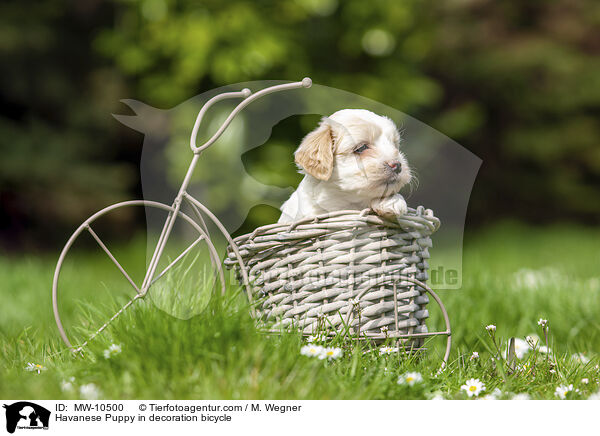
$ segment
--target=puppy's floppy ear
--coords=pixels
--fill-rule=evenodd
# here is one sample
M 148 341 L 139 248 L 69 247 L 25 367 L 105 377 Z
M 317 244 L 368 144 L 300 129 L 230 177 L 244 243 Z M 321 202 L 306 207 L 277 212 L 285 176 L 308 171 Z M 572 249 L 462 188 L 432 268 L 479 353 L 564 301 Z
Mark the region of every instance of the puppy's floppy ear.
M 305 172 L 318 179 L 326 181 L 331 177 L 333 166 L 333 137 L 330 124 L 323 118 L 318 128 L 309 133 L 303 140 L 295 153 L 295 161 Z

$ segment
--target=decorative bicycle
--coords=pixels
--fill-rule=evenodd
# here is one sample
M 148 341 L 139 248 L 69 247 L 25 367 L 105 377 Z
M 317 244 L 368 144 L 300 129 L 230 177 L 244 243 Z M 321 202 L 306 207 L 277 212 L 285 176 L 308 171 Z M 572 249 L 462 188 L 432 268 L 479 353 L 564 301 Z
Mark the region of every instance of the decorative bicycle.
M 448 315 L 439 297 L 424 282 L 427 278 L 429 237 L 439 226 L 439 220 L 421 206 L 393 224 L 369 215 L 369 211 L 341 211 L 300 221 L 290 225 L 270 225 L 257 229 L 251 234 L 233 239 L 219 220 L 208 208 L 188 193 L 188 187 L 201 154 L 218 140 L 237 114 L 254 100 L 275 92 L 312 87 L 311 78 L 305 78 L 301 81 L 272 86 L 253 93 L 248 89 L 216 95 L 204 104 L 197 115 L 190 138 L 193 157 L 175 199 L 171 205 L 145 200 L 126 201 L 109 206 L 92 215 L 79 226 L 68 240 L 61 253 L 55 271 L 52 290 L 54 316 L 62 339 L 72 351 L 79 352 L 136 301 L 145 297 L 153 286 L 199 244 L 205 243 L 215 282 L 219 281 L 222 294 L 226 289 L 223 266 L 203 215 L 214 225 L 227 241 L 229 253 L 225 261 L 227 267 L 235 266 L 239 280 L 252 304 L 255 293 L 253 287 L 262 284 L 261 294 L 270 296 L 258 309 L 251 305 L 255 319 L 274 316 L 284 326 L 300 329 L 305 334 L 312 334 L 314 326 L 325 320 L 333 325 L 352 327 L 347 331 L 357 331 L 360 339 L 380 341 L 392 338 L 404 347 L 421 348 L 423 339 L 438 335 L 447 336 L 443 365 L 448 360 L 451 344 L 451 333 Z M 67 335 L 59 313 L 58 302 L 59 280 L 65 257 L 77 239 L 86 232 L 92 237 L 136 292 L 127 302 L 80 345 L 74 346 Z M 167 215 L 139 287 L 93 228 L 99 218 L 120 209 L 141 207 L 161 211 Z M 196 145 L 199 127 L 207 111 L 218 101 L 242 98 L 210 139 L 200 146 Z M 177 219 L 191 228 L 194 240 L 160 271 L 158 267 Z M 445 326 L 445 331 L 428 332 L 424 322 L 427 317 L 428 293 L 441 308 Z M 344 280 L 328 276 L 346 270 L 350 276 Z M 192 211 L 192 217 L 181 210 L 184 204 Z M 354 315 L 356 311 L 362 312 L 357 319 Z
M 198 113 L 191 135 L 190 142 L 193 157 L 177 195 L 171 205 L 145 200 L 136 200 L 121 202 L 107 207 L 94 214 L 82 223 L 69 238 L 59 257 L 53 278 L 52 297 L 54 317 L 61 336 L 66 345 L 75 352 L 79 352 L 95 337 L 137 300 L 146 296 L 151 287 L 179 262 L 195 247 L 202 242 L 206 244 L 211 264 L 221 285 L 221 292 L 225 293 L 225 281 L 221 263 L 215 247 L 210 237 L 208 228 L 202 214 L 209 218 L 223 235 L 238 257 L 242 261 L 231 237 L 221 222 L 209 209 L 187 192 L 193 174 L 201 154 L 218 140 L 237 114 L 253 101 L 271 93 L 302 88 L 310 88 L 312 84 L 311 78 L 305 78 L 301 81 L 272 86 L 253 93 L 246 88 L 238 92 L 228 92 L 217 95 L 206 102 Z M 136 294 L 107 321 L 96 330 L 90 337 L 77 347 L 73 346 L 67 335 L 60 317 L 58 305 L 59 278 L 65 257 L 79 236 L 85 233 L 89 233 L 134 289 Z M 140 207 L 149 208 L 169 212 L 148 265 L 141 286 L 138 286 L 95 231 L 92 226 L 99 218 L 122 208 L 137 208 Z M 201 146 L 196 145 L 199 128 L 206 113 L 215 103 L 228 99 L 243 99 L 231 112 L 216 132 Z M 176 221 L 178 218 L 190 225 L 197 238 L 161 271 L 157 273 L 158 266 Z M 243 273 L 243 284 L 251 300 L 252 294 L 247 275 Z M 181 209 L 184 202 L 192 209 L 194 217 L 185 214 Z

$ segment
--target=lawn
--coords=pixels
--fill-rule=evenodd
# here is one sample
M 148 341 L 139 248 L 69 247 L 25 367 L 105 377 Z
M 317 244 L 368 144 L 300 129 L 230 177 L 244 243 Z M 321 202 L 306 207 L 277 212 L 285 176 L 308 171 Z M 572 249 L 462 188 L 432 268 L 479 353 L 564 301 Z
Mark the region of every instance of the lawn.
M 466 235 L 462 291 L 439 291 L 450 315 L 453 331 L 453 349 L 447 368 L 438 374 L 443 343 L 439 338 L 430 342 L 427 357 L 402 359 L 398 353 L 381 354 L 379 348 L 336 338 L 323 346 L 341 349 L 337 359 L 321 359 L 300 354 L 306 340 L 293 333 L 269 337 L 256 331 L 244 293 L 231 284 L 225 296 L 214 295 L 211 300 L 197 299 L 198 309 L 180 319 L 157 309 L 151 300 L 140 300 L 88 346 L 84 356 L 74 356 L 61 344 L 51 311 L 51 281 L 57 254 L 2 258 L 0 262 L 2 313 L 0 320 L 0 397 L 44 399 L 56 398 L 251 399 L 386 399 L 469 398 L 461 387 L 469 379 L 479 379 L 486 388 L 477 398 L 493 397 L 506 398 L 523 393 L 534 399 L 555 399 L 556 387 L 574 385 L 565 397 L 585 399 L 598 391 L 600 336 L 600 276 L 600 230 L 559 226 L 540 229 L 507 223 Z M 93 326 L 98 316 L 106 316 L 125 295 L 109 292 L 114 284 L 106 278 L 113 267 L 102 253 L 78 255 L 76 268 L 72 266 L 62 302 L 65 319 L 84 336 Z M 538 345 L 510 365 L 498 356 L 491 333 L 502 350 L 510 337 L 539 336 Z M 142 242 L 134 240 L 122 246 L 120 258 L 133 259 Z M 546 342 L 542 328 L 538 324 L 539 318 L 548 319 L 550 353 L 542 352 Z M 398 384 L 398 378 L 409 372 L 419 372 L 422 381 Z M 441 328 L 439 312 L 431 303 L 429 328 Z M 25 370 L 29 362 L 43 366 L 41 372 Z M 490 323 L 497 327 L 494 333 L 485 329 Z M 114 344 L 113 351 L 103 355 Z

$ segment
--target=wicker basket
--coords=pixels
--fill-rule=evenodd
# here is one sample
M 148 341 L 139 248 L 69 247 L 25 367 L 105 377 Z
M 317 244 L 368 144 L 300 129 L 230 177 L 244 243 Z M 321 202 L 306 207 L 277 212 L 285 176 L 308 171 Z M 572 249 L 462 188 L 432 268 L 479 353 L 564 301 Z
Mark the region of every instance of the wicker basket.
M 427 305 L 429 300 L 424 283 L 428 277 L 428 250 L 432 245 L 430 235 L 438 229 L 440 223 L 430 210 L 420 207 L 411 210 L 396 223 L 384 220 L 368 211 L 341 211 L 327 214 L 289 224 L 274 224 L 257 228 L 254 232 L 237 237 L 234 241 L 239 251 L 239 257 L 230 246 L 225 266 L 236 267 L 238 278 L 242 283 L 242 265 L 252 286 L 253 298 L 260 297 L 257 315 L 261 322 L 272 329 L 295 328 L 307 334 L 329 330 L 332 334 L 342 329 L 363 338 L 380 339 L 391 337 L 403 337 L 413 346 L 420 346 L 421 337 L 428 336 L 425 321 L 428 316 Z

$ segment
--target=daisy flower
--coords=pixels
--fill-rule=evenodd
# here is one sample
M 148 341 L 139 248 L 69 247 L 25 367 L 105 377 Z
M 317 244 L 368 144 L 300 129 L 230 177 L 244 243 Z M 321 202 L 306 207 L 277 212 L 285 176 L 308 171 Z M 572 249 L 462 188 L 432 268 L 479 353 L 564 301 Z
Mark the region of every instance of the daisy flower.
M 386 347 L 381 347 L 379 350 L 379 355 L 390 355 L 390 354 L 398 352 L 398 348 L 397 347 L 393 347 L 385 346 Z
M 61 390 L 64 392 L 69 392 L 73 391 L 73 384 L 75 380 L 75 378 L 74 377 L 70 377 L 68 381 L 67 380 L 63 380 L 61 383 Z
M 321 352 L 318 356 L 320 360 L 324 360 L 325 359 L 330 360 L 334 360 L 342 356 L 342 350 L 339 348 L 335 348 L 331 347 L 329 348 L 323 348 Z
M 408 386 L 412 386 L 423 381 L 423 378 L 421 374 L 417 372 L 408 372 L 398 377 L 397 383 L 401 385 L 407 384 Z
M 477 352 L 473 352 L 471 356 L 470 357 L 470 361 L 472 361 L 478 359 L 479 359 L 479 353 Z
M 307 342 L 309 343 L 322 342 L 326 341 L 327 337 L 326 335 L 322 334 L 320 335 L 311 335 L 307 338 Z
M 577 353 L 573 355 L 572 354 L 572 359 L 577 361 L 583 364 L 585 364 L 589 362 L 589 358 L 583 353 Z
M 510 399 L 515 400 L 531 400 L 531 398 L 529 394 L 525 393 L 520 393 L 515 395 Z
M 90 400 L 95 400 L 99 398 L 100 396 L 100 391 L 96 385 L 92 383 L 87 384 L 83 385 L 80 388 L 80 394 L 83 399 Z
M 514 344 L 515 346 L 515 354 L 518 359 L 522 359 L 530 350 L 531 348 L 527 340 L 524 340 L 519 338 L 515 338 Z
M 486 330 L 489 332 L 495 332 L 496 330 L 496 326 L 492 324 L 486 326 Z
M 538 351 L 541 353 L 548 354 L 546 353 L 550 353 L 553 351 L 550 348 L 544 345 L 538 348 Z
M 562 385 L 558 386 L 555 390 L 554 395 L 560 399 L 565 399 L 568 393 L 569 392 L 573 391 L 573 384 L 568 384 L 570 385 Z
M 122 349 L 120 345 L 112 344 L 107 348 L 109 349 L 104 350 L 104 355 L 105 359 L 108 359 L 116 355 L 121 353 Z
M 48 369 L 47 368 L 39 364 L 35 364 L 31 362 L 28 362 L 25 368 L 26 371 L 33 372 L 37 372 L 39 375 L 42 371 L 46 371 Z
M 440 393 L 435 393 L 430 399 L 430 400 L 435 401 L 441 401 L 445 400 L 444 396 Z
M 307 345 L 302 347 L 300 351 L 301 354 L 305 356 L 312 357 L 316 357 L 320 356 L 324 348 L 322 346 L 311 344 L 313 345 Z
M 497 400 L 503 395 L 502 391 L 498 388 L 495 388 L 493 392 L 486 396 L 488 397 L 492 397 L 492 399 Z
M 529 339 L 534 340 L 528 336 L 526 340 L 518 338 L 514 338 L 515 352 L 515 357 L 519 359 L 523 359 L 528 352 L 533 348 L 531 344 L 535 342 L 530 342 Z M 503 356 L 506 360 L 508 357 L 508 353 L 509 347 L 507 343 L 507 347 L 503 351 Z
M 473 378 L 466 381 L 464 385 L 462 385 L 460 389 L 465 391 L 469 397 L 475 396 L 479 396 L 480 393 L 486 389 L 484 384 L 478 379 L 473 379 Z

